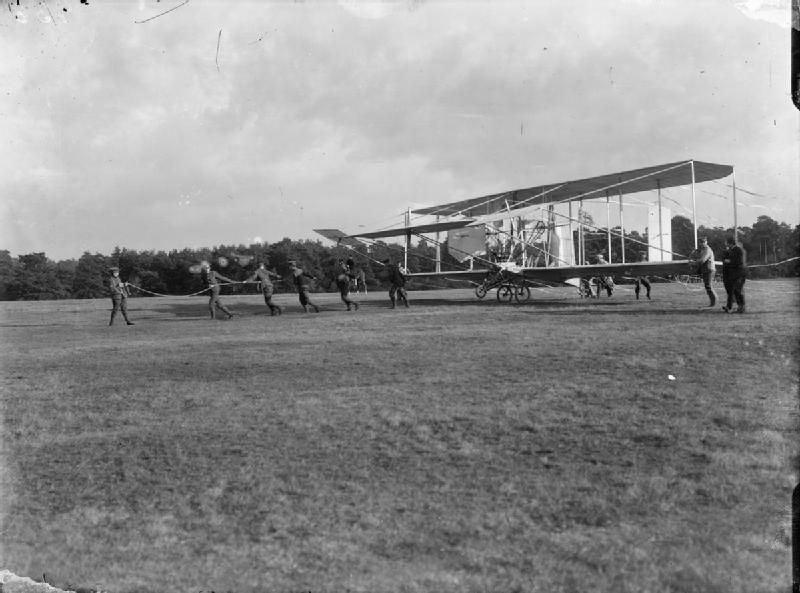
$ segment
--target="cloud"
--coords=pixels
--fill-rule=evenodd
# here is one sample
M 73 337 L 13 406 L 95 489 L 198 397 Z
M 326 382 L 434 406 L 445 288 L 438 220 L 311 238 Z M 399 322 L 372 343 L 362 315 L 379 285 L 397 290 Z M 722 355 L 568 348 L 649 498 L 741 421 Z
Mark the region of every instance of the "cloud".
M 734 0 L 734 5 L 746 16 L 753 19 L 766 21 L 778 25 L 783 28 L 790 28 L 791 24 L 791 11 L 790 0 Z
M 399 216 L 410 201 L 434 203 L 691 157 L 737 165 L 737 183 L 785 196 L 788 204 L 797 193 L 796 118 L 780 73 L 788 68 L 788 58 L 771 22 L 749 18 L 729 2 L 693 3 L 631 2 L 584 2 L 567 11 L 560 3 L 524 2 L 270 3 L 192 3 L 147 23 L 133 24 L 150 14 L 147 3 L 95 3 L 46 26 L 33 18 L 21 25 L 8 12 L 1 42 L 7 57 L 0 65 L 7 94 L 0 96 L 0 121 L 5 158 L 0 159 L 0 190 L 5 199 L 2 235 L 12 252 L 45 251 L 53 257 L 78 256 L 83 249 L 108 253 L 117 244 L 139 249 L 164 249 L 242 241 L 257 236 L 269 241 L 313 236 L 313 227 L 368 224 Z M 220 29 L 219 71 L 216 52 Z
M 348 12 L 356 17 L 366 19 L 385 19 L 400 10 L 404 9 L 407 5 L 410 10 L 416 5 L 412 2 L 407 3 L 394 0 L 385 0 L 381 1 L 375 0 L 339 0 L 338 4 Z

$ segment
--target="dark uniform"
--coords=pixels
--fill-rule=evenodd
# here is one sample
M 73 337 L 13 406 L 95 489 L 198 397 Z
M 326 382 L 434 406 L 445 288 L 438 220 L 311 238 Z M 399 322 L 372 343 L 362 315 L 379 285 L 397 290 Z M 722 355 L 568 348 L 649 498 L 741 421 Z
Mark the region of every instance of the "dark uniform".
M 641 286 L 644 286 L 646 290 L 646 296 L 649 301 L 651 298 L 651 285 L 647 277 L 642 276 L 640 277 L 636 277 L 634 290 L 635 290 L 636 299 L 638 300 L 640 295 Z
M 351 257 L 345 261 L 346 265 L 352 272 L 351 281 L 351 290 L 355 290 L 358 294 L 363 286 L 366 295 L 367 290 L 365 283 L 365 279 L 363 270 L 357 269 L 354 259 Z
M 736 244 L 734 238 L 729 238 L 726 242 L 726 248 L 722 255 L 723 267 L 722 271 L 723 277 L 723 282 L 727 295 L 727 302 L 723 309 L 727 313 L 731 312 L 734 299 L 737 305 L 736 313 L 745 313 L 745 301 L 743 289 L 746 278 L 745 254 L 742 248 Z
M 309 306 L 313 308 L 315 312 L 319 313 L 319 307 L 311 302 L 309 295 L 310 293 L 310 288 L 308 283 L 308 279 L 315 280 L 315 277 L 309 274 L 297 266 L 297 264 L 293 262 L 290 264 L 294 283 L 298 293 L 300 303 L 305 311 L 308 312 L 308 308 Z
M 272 302 L 272 298 L 274 291 L 274 287 L 272 283 L 272 278 L 281 279 L 278 274 L 266 269 L 262 262 L 252 276 L 245 281 L 247 282 L 258 281 L 261 286 L 261 290 L 264 297 L 265 303 L 269 308 L 271 316 L 282 314 L 282 308 Z
M 115 267 L 109 269 L 110 275 L 108 284 L 111 298 L 112 298 L 112 311 L 109 326 L 113 325 L 117 312 L 120 310 L 127 325 L 133 325 L 127 315 L 127 298 L 129 294 L 127 283 L 123 282 L 119 276 L 119 269 Z
M 406 281 L 406 275 L 399 263 L 389 265 L 388 272 L 388 279 L 390 283 L 389 296 L 391 303 L 391 308 L 396 308 L 396 301 L 399 300 L 408 308 L 409 304 L 405 287 Z
M 220 287 L 219 282 L 224 281 L 232 284 L 234 281 L 220 274 L 209 267 L 205 265 L 201 276 L 206 286 L 210 291 L 210 296 L 208 305 L 211 319 L 215 319 L 215 308 L 220 309 L 228 315 L 228 319 L 232 318 L 234 314 L 222 304 L 219 298 L 220 294 Z
M 336 283 L 340 292 L 341 300 L 346 304 L 348 312 L 351 310 L 351 306 L 358 310 L 359 304 L 351 299 L 349 297 L 351 283 L 357 276 L 351 264 L 349 264 L 339 259 L 338 266 L 338 274 L 336 278 Z

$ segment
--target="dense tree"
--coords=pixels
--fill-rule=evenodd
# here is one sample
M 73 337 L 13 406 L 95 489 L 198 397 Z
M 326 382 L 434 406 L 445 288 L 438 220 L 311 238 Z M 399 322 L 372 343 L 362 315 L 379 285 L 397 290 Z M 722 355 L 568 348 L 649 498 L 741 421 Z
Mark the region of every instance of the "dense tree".
M 788 257 L 788 253 L 784 253 L 786 236 L 791 234 L 791 229 L 784 223 L 779 223 L 768 216 L 763 215 L 758 217 L 757 222 L 752 225 L 752 229 L 747 238 L 747 242 L 743 247 L 748 251 L 750 263 L 775 263 Z
M 333 271 L 338 260 L 352 257 L 365 274 L 367 285 L 374 290 L 385 282 L 385 259 L 395 262 L 404 262 L 403 244 L 378 241 L 355 249 L 344 246 L 325 246 L 319 241 L 284 239 L 272 244 L 226 245 L 169 251 L 139 251 L 116 247 L 110 255 L 84 253 L 78 260 L 52 262 L 41 252 L 12 258 L 8 251 L 0 250 L 0 299 L 98 298 L 107 295 L 104 283 L 108 265 L 119 265 L 121 278 L 140 288 L 134 295 L 184 295 L 200 293 L 204 288 L 198 274 L 192 273 L 193 267 L 201 261 L 208 261 L 233 280 L 240 281 L 249 276 L 261 260 L 285 278 L 275 286 L 278 292 L 294 290 L 289 277 L 289 261 L 293 260 L 319 279 L 314 290 L 333 290 Z M 738 237 L 747 254 L 751 277 L 800 275 L 800 249 L 800 225 L 792 228 L 767 216 L 760 216 L 751 227 L 739 227 Z M 413 272 L 432 272 L 435 268 L 436 247 L 430 241 L 422 239 L 408 249 L 408 269 Z M 675 257 L 687 256 L 695 248 L 692 222 L 685 217 L 675 215 L 671 222 Z M 585 228 L 583 245 L 586 261 L 595 262 L 597 254 L 609 252 L 607 230 L 603 228 Z M 626 231 L 624 240 L 626 262 L 646 261 L 648 253 L 648 236 L 635 231 Z M 698 236 L 706 236 L 718 259 L 724 250 L 725 239 L 734 232 L 731 228 L 699 226 L 697 230 Z M 463 270 L 467 267 L 449 252 L 445 239 L 441 251 L 441 270 Z M 609 261 L 622 262 L 622 241 L 619 226 L 611 229 L 612 240 Z M 226 293 L 254 293 L 253 285 L 234 284 L 223 288 Z M 456 285 L 443 281 L 427 281 L 414 284 L 418 288 Z M 589 216 L 581 216 L 587 227 L 593 222 Z M 224 267 L 220 266 L 221 256 L 228 261 Z
M 73 259 L 62 260 L 55 263 L 55 270 L 56 276 L 59 282 L 69 294 L 70 298 L 72 296 L 71 291 L 74 280 L 75 272 L 77 265 L 77 261 Z
M 15 261 L 11 256 L 9 250 L 0 250 L 0 300 L 8 300 L 8 287 L 13 281 Z
M 105 283 L 105 278 L 107 277 L 108 259 L 101 254 L 85 252 L 79 259 L 76 265 L 71 286 L 71 297 L 80 299 L 91 298 L 98 298 L 104 296 L 108 293 Z
M 58 274 L 56 264 L 47 258 L 44 252 L 21 255 L 18 259 L 18 265 L 14 271 L 13 279 L 7 290 L 9 298 L 13 300 L 48 300 L 66 298 L 70 298 L 70 290 L 62 284 Z
M 694 225 L 692 221 L 684 216 L 676 215 L 671 220 L 671 231 L 672 251 L 675 255 L 674 259 L 687 259 L 695 249 L 694 230 Z

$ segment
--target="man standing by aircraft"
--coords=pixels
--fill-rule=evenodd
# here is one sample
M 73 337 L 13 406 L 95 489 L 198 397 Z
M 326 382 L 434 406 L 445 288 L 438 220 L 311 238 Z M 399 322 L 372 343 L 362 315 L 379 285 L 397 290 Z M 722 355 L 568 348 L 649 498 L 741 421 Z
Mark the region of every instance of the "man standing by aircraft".
M 726 248 L 722 255 L 723 265 L 723 281 L 727 294 L 727 304 L 722 309 L 727 313 L 732 312 L 732 306 L 734 299 L 737 304 L 736 313 L 745 313 L 745 301 L 743 289 L 746 278 L 745 255 L 743 250 L 736 242 L 735 237 L 729 237 L 726 241 Z
M 271 316 L 282 315 L 282 308 L 272 302 L 272 298 L 274 291 L 274 287 L 272 282 L 272 278 L 278 279 L 282 278 L 276 273 L 266 269 L 265 263 L 261 262 L 256 270 L 245 282 L 252 282 L 257 280 L 260 284 L 262 293 L 264 297 L 265 303 L 269 308 Z
M 388 259 L 384 261 L 388 268 L 388 279 L 390 283 L 389 296 L 392 309 L 396 308 L 396 301 L 399 300 L 408 308 L 409 304 L 405 287 L 406 279 L 406 270 L 398 263 L 392 265 Z
M 710 300 L 709 307 L 714 307 L 716 303 L 716 295 L 712 284 L 714 280 L 715 272 L 715 264 L 713 251 L 708 244 L 706 237 L 700 237 L 697 255 L 698 273 L 702 278 L 706 292 Z
M 129 319 L 127 315 L 127 298 L 129 295 L 128 284 L 119 278 L 119 267 L 109 267 L 109 288 L 112 300 L 112 311 L 109 326 L 113 325 L 117 312 L 120 310 L 127 325 L 135 325 Z

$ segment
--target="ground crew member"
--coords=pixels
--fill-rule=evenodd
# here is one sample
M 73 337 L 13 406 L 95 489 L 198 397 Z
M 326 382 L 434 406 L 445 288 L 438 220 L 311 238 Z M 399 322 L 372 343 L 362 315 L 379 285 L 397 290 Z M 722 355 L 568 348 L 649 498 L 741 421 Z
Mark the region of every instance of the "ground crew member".
M 357 276 L 351 264 L 348 264 L 353 260 L 344 261 L 340 259 L 338 262 L 337 269 L 338 273 L 336 277 L 336 283 L 340 292 L 341 300 L 347 305 L 347 311 L 351 311 L 351 306 L 358 310 L 359 304 L 351 299 L 349 297 L 351 283 Z
M 129 294 L 128 284 L 119 278 L 119 267 L 109 267 L 109 289 L 112 300 L 112 311 L 109 326 L 113 325 L 117 312 L 120 310 L 127 325 L 135 325 L 129 319 L 127 315 L 127 298 Z
M 315 280 L 317 279 L 299 267 L 295 261 L 291 261 L 290 266 L 293 279 L 296 288 L 298 292 L 299 300 L 305 312 L 308 312 L 308 306 L 312 307 L 316 313 L 319 313 L 319 307 L 311 301 L 309 296 L 310 290 L 308 279 Z
M 644 286 L 646 290 L 646 296 L 649 301 L 651 298 L 651 285 L 647 277 L 641 276 L 643 277 L 636 277 L 634 290 L 635 290 L 636 299 L 639 300 L 640 291 L 640 287 Z
M 745 299 L 743 289 L 746 278 L 745 255 L 744 250 L 737 244 L 734 237 L 729 237 L 726 241 L 726 248 L 722 255 L 723 267 L 723 282 L 727 295 L 727 302 L 723 309 L 726 313 L 731 313 L 734 299 L 737 305 L 736 313 L 745 313 Z
M 365 278 L 363 270 L 357 269 L 353 258 L 349 257 L 345 262 L 352 272 L 351 281 L 352 286 L 351 289 L 358 293 L 360 292 L 360 288 L 363 287 L 366 295 L 367 291 L 365 282 Z
M 215 319 L 215 308 L 219 309 L 227 314 L 229 320 L 235 315 L 220 301 L 220 281 L 234 283 L 234 281 L 213 270 L 208 262 L 203 262 L 201 269 L 201 278 L 210 292 L 210 296 L 208 305 L 211 319 Z
M 405 287 L 406 279 L 406 272 L 399 263 L 392 265 L 388 259 L 383 261 L 388 265 L 388 279 L 390 283 L 389 295 L 392 310 L 396 307 L 396 301 L 399 300 L 408 308 L 409 304 Z
M 717 299 L 712 283 L 713 283 L 716 269 L 715 268 L 714 254 L 707 242 L 707 238 L 700 237 L 696 260 L 698 265 L 698 273 L 701 277 L 703 281 L 705 289 L 710 301 L 708 307 L 714 307 Z
M 271 316 L 282 315 L 282 308 L 272 302 L 272 298 L 274 291 L 274 287 L 272 282 L 272 278 L 278 279 L 282 278 L 277 273 L 267 270 L 263 261 L 253 274 L 244 282 L 252 282 L 257 280 L 260 284 L 262 293 L 264 297 L 265 303 L 269 308 Z

